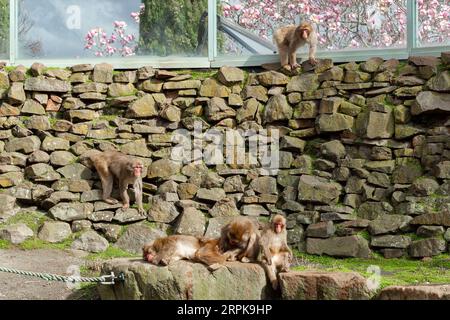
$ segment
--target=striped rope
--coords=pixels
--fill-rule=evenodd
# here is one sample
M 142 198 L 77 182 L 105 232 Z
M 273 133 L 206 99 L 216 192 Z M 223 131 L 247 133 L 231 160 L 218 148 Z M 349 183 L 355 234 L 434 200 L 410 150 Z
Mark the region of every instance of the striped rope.
M 98 277 L 82 277 L 64 276 L 45 273 L 41 273 L 25 271 L 13 269 L 12 268 L 0 267 L 0 272 L 10 273 L 15 274 L 27 276 L 35 277 L 43 279 L 47 281 L 54 281 L 75 283 L 79 282 L 94 283 L 111 284 L 115 284 L 115 279 L 122 281 L 124 280 L 124 276 L 121 272 L 117 278 L 112 271 L 110 275 L 106 275 Z

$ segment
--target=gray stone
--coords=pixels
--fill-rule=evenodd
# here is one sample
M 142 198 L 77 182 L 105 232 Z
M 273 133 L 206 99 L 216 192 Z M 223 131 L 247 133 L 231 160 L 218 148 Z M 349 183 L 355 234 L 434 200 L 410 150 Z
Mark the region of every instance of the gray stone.
M 100 63 L 102 64 L 96 64 L 93 71 L 92 75 L 92 79 L 94 82 L 107 83 L 112 83 L 113 79 L 113 66 L 109 64 L 105 63 Z
M 93 211 L 93 205 L 86 203 L 60 203 L 50 209 L 49 212 L 54 219 L 69 222 L 76 220 L 85 220 Z
M 275 178 L 273 177 L 266 176 L 262 177 L 259 177 L 255 179 L 250 183 L 250 187 L 255 191 L 262 194 L 278 194 L 277 187 L 277 183 Z
M 218 76 L 219 81 L 226 85 L 230 85 L 244 81 L 245 75 L 243 71 L 241 69 L 233 67 L 224 66 L 219 69 Z
M 318 238 L 327 238 L 331 237 L 335 233 L 336 229 L 332 221 L 327 221 L 325 222 L 321 222 L 313 224 L 310 224 L 306 230 L 306 235 L 307 237 Z
M 450 285 L 445 284 L 441 285 L 431 284 L 429 285 L 419 285 L 397 286 L 390 286 L 385 288 L 381 290 L 377 297 L 378 300 L 420 300 L 450 300 Z
M 109 244 L 107 240 L 94 231 L 87 231 L 82 233 L 80 237 L 74 240 L 72 245 L 72 249 L 87 251 L 93 253 L 98 253 L 106 251 L 109 246 Z
M 323 114 L 318 117 L 316 121 L 316 128 L 320 133 L 325 132 L 337 132 L 347 130 L 352 128 L 354 123 L 354 118 L 350 116 L 344 114 L 338 113 L 333 114 Z
M 92 179 L 93 173 L 90 169 L 83 165 L 79 163 L 73 163 L 57 170 L 57 172 L 61 174 L 67 179 L 79 179 L 88 180 Z
M 146 215 L 140 214 L 138 210 L 132 208 L 124 209 L 121 208 L 117 210 L 113 220 L 118 222 L 121 223 L 127 223 L 145 220 L 147 218 Z
M 410 244 L 409 249 L 409 255 L 414 258 L 431 257 L 439 254 L 445 251 L 446 247 L 446 243 L 443 239 L 429 238 L 415 241 Z
M 201 200 L 211 201 L 215 202 L 220 200 L 226 197 L 225 191 L 224 190 L 219 188 L 215 188 L 209 189 L 202 188 L 197 191 L 197 198 Z
M 23 242 L 34 235 L 33 230 L 30 229 L 26 224 L 22 223 L 17 223 L 19 224 L 10 225 L 0 229 L 0 239 L 2 239 L 8 241 L 13 244 L 19 244 Z
M 293 271 L 295 272 L 279 273 L 282 300 L 369 300 L 374 292 L 369 289 L 365 278 L 359 274 L 354 272 L 335 272 L 313 271 Z
M 180 172 L 181 168 L 181 164 L 175 162 L 170 160 L 165 159 L 161 159 L 152 163 L 149 168 L 147 177 L 150 178 L 168 178 Z
M 291 79 L 287 85 L 287 92 L 308 92 L 313 91 L 319 88 L 320 83 L 319 85 L 318 76 L 315 74 L 308 73 L 299 76 L 295 76 Z
M 156 196 L 152 198 L 150 205 L 150 209 L 148 215 L 148 220 L 151 221 L 166 223 L 170 223 L 174 221 L 180 214 L 173 203 L 165 201 L 159 196 Z
M 424 113 L 430 113 L 443 112 L 450 113 L 450 94 L 433 92 L 431 91 L 423 91 L 425 92 L 420 92 L 417 96 L 415 103 L 413 103 L 411 110 L 411 114 L 415 116 Z
M 411 238 L 407 236 L 399 235 L 381 235 L 383 236 L 378 236 L 372 237 L 370 245 L 373 247 L 392 248 L 396 248 L 405 249 L 409 246 L 411 242 Z
M 419 226 L 416 232 L 418 236 L 427 237 L 441 237 L 444 233 L 444 228 L 441 226 Z
M 353 257 L 366 258 L 370 257 L 371 253 L 367 242 L 364 238 L 357 236 L 347 236 L 345 237 L 335 237 L 326 239 L 312 238 L 308 238 L 306 244 L 306 249 L 307 253 L 312 254 L 316 254 L 320 255 L 324 254 L 332 256 L 341 257 Z
M 420 215 L 414 218 L 411 222 L 411 224 L 416 225 L 438 225 L 448 227 L 450 227 L 450 212 L 436 212 L 434 213 L 428 213 Z
M 193 236 L 202 237 L 205 231 L 206 219 L 204 215 L 201 211 L 196 209 L 192 207 L 189 207 L 184 209 L 182 214 L 178 221 L 176 226 L 175 231 L 178 234 L 192 235 Z
M 64 222 L 50 221 L 46 221 L 41 227 L 38 233 L 38 238 L 44 241 L 52 243 L 57 243 L 62 242 L 68 238 L 72 234 L 70 224 Z
M 205 109 L 205 114 L 208 120 L 211 121 L 219 121 L 226 118 L 235 117 L 236 115 L 236 111 L 227 105 L 224 99 L 218 97 L 214 97 L 208 101 L 207 106 Z
M 234 200 L 230 198 L 223 198 L 215 203 L 215 205 L 209 210 L 209 214 L 213 217 L 235 216 L 239 216 L 240 213 L 236 206 L 236 204 Z
M 57 180 L 59 180 L 61 176 L 56 172 L 54 170 L 52 166 L 42 163 L 37 163 L 39 164 L 34 164 L 25 168 L 24 173 L 26 178 L 35 181 L 45 182 L 49 182 Z
M 241 207 L 241 214 L 247 216 L 266 216 L 270 215 L 269 211 L 262 206 L 261 205 L 257 205 L 251 204 L 253 205 L 245 205 Z
M 361 206 L 359 207 L 357 212 L 359 217 L 364 219 L 373 220 L 374 220 L 381 216 L 388 215 L 392 213 L 393 213 L 393 207 L 387 202 L 372 202 L 368 201 L 361 204 Z
M 269 123 L 282 120 L 288 120 L 292 118 L 293 112 L 292 108 L 288 104 L 286 96 L 282 95 L 275 95 L 270 98 L 265 107 L 264 112 L 264 123 Z
M 15 138 L 11 139 L 6 143 L 5 147 L 5 151 L 10 152 L 22 152 L 26 154 L 32 153 L 33 152 L 40 149 L 41 143 L 40 139 L 36 136 L 28 136 L 30 137 L 19 138 Z
M 400 230 L 405 230 L 412 218 L 408 216 L 400 215 L 394 215 L 390 214 L 388 215 L 381 215 L 377 218 L 375 220 L 371 221 L 369 225 L 368 230 L 372 235 L 386 234 L 387 233 L 396 232 Z
M 132 254 L 141 255 L 142 253 L 142 249 L 144 245 L 158 238 L 165 237 L 166 235 L 163 231 L 156 229 L 151 228 L 143 223 L 131 224 L 124 233 L 113 246 L 117 247 Z
M 321 144 L 320 149 L 321 154 L 325 157 L 331 160 L 336 161 L 342 158 L 346 155 L 346 151 L 344 145 L 338 140 L 334 140 Z
M 64 93 L 71 91 L 71 86 L 68 82 L 54 79 L 33 78 L 35 77 L 26 79 L 24 87 L 27 91 L 49 92 L 53 92 Z
M 299 194 L 298 196 L 300 201 L 308 201 L 322 203 L 326 204 L 333 203 L 337 203 L 340 195 L 342 191 L 342 186 L 335 182 L 330 181 L 324 178 L 316 177 L 314 176 L 304 175 L 300 177 L 299 188 Z
M 101 274 L 119 273 L 123 271 L 126 276 L 126 286 L 103 286 L 99 287 L 101 298 L 111 300 L 135 300 L 139 299 L 146 300 L 213 300 L 217 299 L 224 300 L 234 299 L 251 300 L 269 299 L 270 295 L 264 270 L 260 265 L 250 263 L 246 264 L 235 262 L 227 263 L 225 268 L 221 268 L 213 272 L 209 271 L 205 265 L 186 261 L 179 261 L 166 267 L 161 267 L 140 261 L 134 261 L 130 259 L 116 259 L 105 263 L 102 268 Z M 161 287 L 161 279 L 172 279 L 164 285 Z M 142 291 L 138 288 L 147 288 Z

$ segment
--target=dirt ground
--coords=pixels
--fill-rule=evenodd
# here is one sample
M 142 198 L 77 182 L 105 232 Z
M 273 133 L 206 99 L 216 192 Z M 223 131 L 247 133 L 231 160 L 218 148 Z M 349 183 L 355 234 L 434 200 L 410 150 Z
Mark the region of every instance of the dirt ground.
M 0 250 L 0 266 L 27 271 L 49 273 L 61 275 L 76 275 L 77 270 L 84 265 L 84 253 L 78 251 L 45 249 L 25 251 L 15 249 Z M 0 272 L 0 300 L 54 300 L 81 299 L 79 287 L 75 289 L 72 284 L 68 284 L 61 282 L 50 282 L 37 278 Z

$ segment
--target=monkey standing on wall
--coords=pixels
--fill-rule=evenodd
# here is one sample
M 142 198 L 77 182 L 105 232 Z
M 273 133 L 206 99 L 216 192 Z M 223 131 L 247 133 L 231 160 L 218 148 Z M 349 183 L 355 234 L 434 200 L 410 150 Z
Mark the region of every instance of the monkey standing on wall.
M 115 151 L 106 151 L 104 152 L 96 152 L 89 155 L 88 157 L 96 169 L 101 180 L 103 192 L 103 201 L 110 204 L 115 204 L 119 202 L 115 199 L 111 198 L 114 178 L 118 179 L 119 185 L 119 189 L 124 209 L 128 209 L 130 205 L 130 202 L 127 190 L 129 183 L 133 185 L 136 201 L 138 207 L 139 213 L 143 214 L 145 213 L 142 202 L 142 183 L 143 165 L 141 161 L 119 152 Z
M 277 272 L 288 272 L 293 256 L 292 252 L 287 243 L 286 219 L 280 214 L 274 216 L 272 220 L 269 224 L 263 231 L 259 242 L 261 250 L 261 258 L 263 266 L 274 290 L 277 290 L 278 287 Z
M 299 26 L 292 25 L 286 26 L 279 29 L 274 32 L 274 41 L 276 42 L 279 52 L 282 68 L 289 70 L 295 70 L 299 65 L 297 64 L 296 53 L 297 49 L 303 46 L 307 43 L 309 44 L 309 62 L 314 65 L 317 64 L 316 56 L 317 44 L 318 43 L 317 34 L 312 24 L 303 21 Z

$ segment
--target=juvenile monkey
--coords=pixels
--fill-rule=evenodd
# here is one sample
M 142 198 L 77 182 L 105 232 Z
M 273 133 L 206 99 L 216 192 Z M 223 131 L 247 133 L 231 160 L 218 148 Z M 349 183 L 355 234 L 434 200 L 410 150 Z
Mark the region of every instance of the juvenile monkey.
M 261 259 L 265 270 L 274 290 L 277 290 L 278 287 L 277 272 L 288 272 L 293 256 L 292 252 L 287 243 L 286 219 L 281 215 L 275 215 L 272 220 L 263 231 L 259 242 L 261 249 Z
M 195 258 L 196 251 L 201 247 L 202 243 L 200 239 L 194 236 L 184 235 L 172 235 L 167 237 L 159 238 L 143 246 L 143 258 L 144 260 L 156 265 L 162 265 L 166 266 L 176 261 L 184 259 L 190 260 L 194 260 Z
M 200 262 L 206 265 L 213 270 L 220 268 L 225 262 L 231 259 L 234 260 L 236 256 L 240 251 L 240 249 L 236 249 L 224 252 L 220 248 L 220 239 L 202 239 L 201 241 L 202 245 L 195 254 L 195 261 Z
M 141 161 L 119 152 L 115 151 L 106 151 L 104 152 L 95 152 L 90 154 L 89 158 L 96 169 L 100 177 L 102 185 L 103 193 L 102 197 L 104 201 L 110 204 L 115 204 L 119 202 L 115 199 L 111 198 L 114 178 L 118 179 L 119 185 L 119 190 L 123 204 L 123 208 L 126 209 L 130 207 L 130 202 L 127 190 L 129 184 L 132 184 L 135 194 L 136 202 L 138 205 L 138 209 L 141 214 L 145 213 L 142 203 L 142 179 L 143 165 Z
M 230 251 L 228 258 L 228 261 L 235 261 L 236 259 L 246 263 L 252 261 L 256 261 L 259 251 L 259 232 L 257 227 L 253 221 L 245 217 L 237 217 L 230 223 L 224 226 L 221 231 L 221 236 L 219 242 L 219 247 L 222 252 L 226 252 Z
M 274 34 L 274 40 L 277 45 L 282 67 L 288 70 L 293 70 L 299 67 L 296 58 L 296 52 L 298 48 L 304 46 L 307 42 L 309 45 L 309 62 L 314 65 L 317 64 L 316 55 L 317 45 L 318 41 L 316 32 L 311 24 L 307 22 L 302 22 L 299 26 L 292 25 L 286 26 L 276 30 Z

